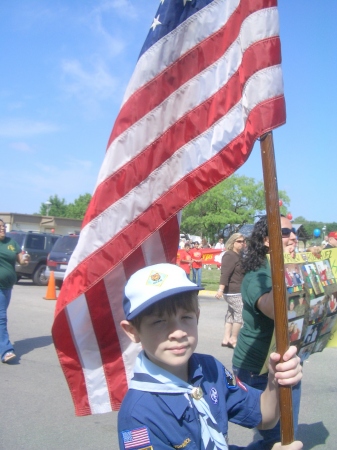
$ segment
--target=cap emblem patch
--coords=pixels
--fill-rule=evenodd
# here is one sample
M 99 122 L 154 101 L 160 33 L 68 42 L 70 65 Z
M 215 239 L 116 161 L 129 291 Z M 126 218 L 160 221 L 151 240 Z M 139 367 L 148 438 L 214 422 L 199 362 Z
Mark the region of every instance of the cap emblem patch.
M 156 272 L 158 271 L 152 271 L 150 274 L 150 275 L 147 280 L 146 285 L 150 286 L 154 286 L 161 287 L 168 276 L 167 274 Z

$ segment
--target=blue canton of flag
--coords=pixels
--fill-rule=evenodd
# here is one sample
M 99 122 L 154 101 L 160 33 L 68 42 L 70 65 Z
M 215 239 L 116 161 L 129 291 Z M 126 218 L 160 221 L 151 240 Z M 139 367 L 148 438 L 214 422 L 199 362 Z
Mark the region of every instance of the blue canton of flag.
M 150 440 L 147 427 L 143 427 L 135 429 L 122 432 L 124 447 L 126 449 L 133 449 L 138 448 L 141 446 L 149 445 L 150 444 Z
M 158 41 L 171 32 L 187 19 L 215 0 L 200 0 L 196 1 L 186 0 L 173 0 L 169 1 L 162 1 L 154 18 L 148 35 L 143 45 L 140 56 L 147 50 L 157 41 Z

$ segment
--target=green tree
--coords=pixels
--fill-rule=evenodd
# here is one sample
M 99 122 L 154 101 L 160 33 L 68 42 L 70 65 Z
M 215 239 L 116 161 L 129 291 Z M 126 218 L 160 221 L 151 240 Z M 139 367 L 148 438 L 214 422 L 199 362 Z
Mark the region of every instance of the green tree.
M 91 195 L 89 193 L 85 193 L 87 194 L 81 195 L 76 199 L 75 199 L 74 203 L 70 203 L 67 207 L 67 217 L 71 218 L 82 219 L 84 219 L 83 218 L 88 207 L 89 203 L 91 199 Z
M 56 195 L 49 197 L 48 201 L 41 204 L 39 213 L 42 215 L 46 215 L 60 217 L 68 217 L 67 214 L 67 206 L 65 202 L 65 199 L 61 199 Z
M 57 217 L 73 218 L 78 219 L 83 219 L 89 203 L 91 199 L 91 195 L 87 193 L 79 196 L 74 202 L 67 205 L 65 199 L 61 199 L 56 195 L 52 196 L 51 195 L 47 201 L 41 204 L 39 214 L 43 215 L 47 215 Z
M 292 221 L 295 223 L 300 224 L 304 224 L 308 222 L 303 216 L 299 216 Z
M 229 226 L 228 230 L 230 234 L 234 232 L 246 223 L 254 223 L 254 219 L 265 211 L 265 206 L 264 187 L 262 182 L 255 181 L 255 179 L 244 176 L 233 175 L 220 183 L 183 209 L 181 228 L 184 232 L 205 236 L 212 240 L 217 236 L 222 235 L 224 227 Z M 280 191 L 279 195 L 283 202 L 283 209 L 291 202 L 285 191 Z

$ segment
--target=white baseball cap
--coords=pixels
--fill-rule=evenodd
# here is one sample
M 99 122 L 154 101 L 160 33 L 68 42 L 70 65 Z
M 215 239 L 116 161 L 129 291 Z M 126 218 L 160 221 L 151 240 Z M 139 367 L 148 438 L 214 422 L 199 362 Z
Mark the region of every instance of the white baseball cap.
M 184 270 L 177 265 L 166 263 L 151 265 L 139 270 L 130 277 L 125 287 L 125 295 L 123 303 L 124 312 L 127 320 L 131 320 L 151 305 L 172 295 L 188 291 L 196 291 L 203 290 L 199 286 L 192 282 L 188 279 Z

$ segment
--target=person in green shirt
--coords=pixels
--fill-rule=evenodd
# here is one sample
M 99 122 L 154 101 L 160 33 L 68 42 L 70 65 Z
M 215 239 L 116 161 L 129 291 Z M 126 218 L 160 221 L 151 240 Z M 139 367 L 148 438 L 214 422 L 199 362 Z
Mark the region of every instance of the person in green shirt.
M 240 331 L 233 356 L 233 372 L 240 381 L 264 391 L 268 378 L 268 369 L 264 369 L 270 348 L 274 330 L 274 306 L 272 284 L 270 266 L 267 257 L 269 250 L 269 243 L 267 217 L 263 216 L 255 225 L 251 236 L 248 241 L 247 249 L 242 260 L 242 267 L 245 274 L 241 286 L 241 291 L 243 302 L 243 326 Z M 295 250 L 297 238 L 289 219 L 281 215 L 281 227 L 283 251 L 295 257 Z M 259 431 L 264 440 L 258 441 L 260 450 L 269 450 L 275 442 L 280 441 L 280 428 L 279 423 L 272 429 Z M 293 405 L 294 433 L 296 437 L 300 400 L 301 382 L 293 390 Z
M 7 326 L 7 311 L 10 301 L 13 286 L 16 282 L 15 262 L 19 262 L 19 264 L 28 264 L 29 260 L 29 255 L 24 255 L 21 253 L 21 249 L 17 242 L 6 236 L 6 229 L 4 221 L 0 218 L 0 357 L 2 362 L 6 363 L 15 358 L 14 348 L 10 341 Z

